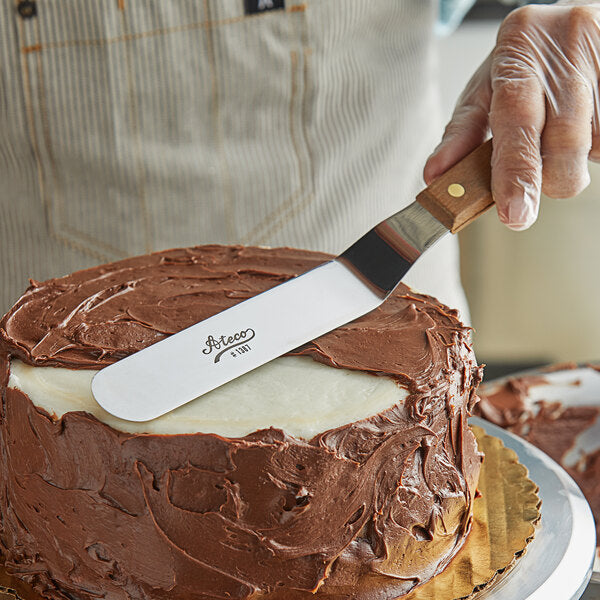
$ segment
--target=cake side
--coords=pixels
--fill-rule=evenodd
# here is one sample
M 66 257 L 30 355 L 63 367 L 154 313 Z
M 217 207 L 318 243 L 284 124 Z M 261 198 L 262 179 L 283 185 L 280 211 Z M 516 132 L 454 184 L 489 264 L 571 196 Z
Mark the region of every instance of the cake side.
M 406 592 L 441 569 L 460 547 L 468 530 L 480 459 L 466 421 L 481 374 L 471 351 L 468 332 L 453 313 L 433 299 L 400 288 L 389 305 L 296 351 L 329 365 L 381 375 L 402 383 L 409 393 L 405 401 L 367 418 L 302 439 L 273 428 L 259 430 L 239 439 L 208 434 L 161 435 L 128 433 L 112 428 L 86 412 L 67 412 L 59 419 L 33 404 L 26 394 L 8 385 L 11 358 L 17 357 L 31 364 L 57 364 L 80 368 L 98 368 L 155 339 L 202 318 L 245 293 L 257 292 L 255 278 L 265 283 L 264 272 L 280 259 L 271 251 L 251 249 L 254 263 L 227 275 L 223 260 L 209 269 L 201 254 L 226 256 L 230 262 L 246 250 L 214 247 L 162 253 L 88 270 L 77 285 L 72 285 L 79 275 L 33 286 L 2 321 L 2 480 L 6 482 L 0 498 L 2 551 L 8 568 L 51 598 L 248 598 L 301 598 L 318 589 L 317 595 L 333 598 L 386 598 Z M 290 250 L 280 279 L 297 274 L 323 257 Z M 138 283 L 128 286 L 113 278 L 126 262 Z M 83 288 L 89 280 L 109 282 L 110 294 Z M 41 298 L 41 290 L 51 291 L 38 314 L 31 306 Z M 141 281 L 149 277 L 153 283 L 145 295 Z M 183 264 L 199 269 L 176 275 Z M 38 321 L 30 328 L 26 322 L 36 313 Z M 138 337 L 139 326 L 151 332 Z
M 264 430 L 238 440 L 203 434 L 169 436 L 124 434 L 83 413 L 68 413 L 58 421 L 34 407 L 24 394 L 8 388 L 2 426 L 4 453 L 1 477 L 7 484 L 1 501 L 3 553 L 8 569 L 34 585 L 40 592 L 57 589 L 88 600 L 108 591 L 116 598 L 189 598 L 193 590 L 202 589 L 205 598 L 233 597 L 246 599 L 257 593 L 289 598 L 294 589 L 307 592 L 320 586 L 323 596 L 369 598 L 372 593 L 358 594 L 364 586 L 400 595 L 439 571 L 460 547 L 469 527 L 470 510 L 479 463 L 462 410 L 448 423 L 443 409 L 419 424 L 400 406 L 365 421 L 324 433 L 309 442 L 287 437 L 281 430 Z

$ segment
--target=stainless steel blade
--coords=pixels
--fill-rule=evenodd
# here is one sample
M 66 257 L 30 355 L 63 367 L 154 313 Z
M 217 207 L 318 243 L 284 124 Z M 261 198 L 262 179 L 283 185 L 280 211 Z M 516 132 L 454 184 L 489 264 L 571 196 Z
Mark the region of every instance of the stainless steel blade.
M 145 421 L 158 417 L 251 370 L 374 309 L 382 303 L 422 253 L 448 230 L 417 202 L 377 226 L 354 244 L 339 257 L 188 328 L 99 371 L 92 381 L 92 392 L 97 402 L 107 411 L 120 418 L 133 421 Z

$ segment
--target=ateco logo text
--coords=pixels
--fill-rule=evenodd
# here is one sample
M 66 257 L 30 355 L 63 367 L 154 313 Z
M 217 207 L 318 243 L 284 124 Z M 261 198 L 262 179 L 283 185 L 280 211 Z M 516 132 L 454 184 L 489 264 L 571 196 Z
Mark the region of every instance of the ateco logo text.
M 214 363 L 219 362 L 222 355 L 229 351 L 233 357 L 238 356 L 250 351 L 249 341 L 255 337 L 255 331 L 251 328 L 249 328 L 228 336 L 224 335 L 217 337 L 209 335 L 205 343 L 205 347 L 202 351 L 204 354 L 209 355 L 216 351 L 214 358 Z

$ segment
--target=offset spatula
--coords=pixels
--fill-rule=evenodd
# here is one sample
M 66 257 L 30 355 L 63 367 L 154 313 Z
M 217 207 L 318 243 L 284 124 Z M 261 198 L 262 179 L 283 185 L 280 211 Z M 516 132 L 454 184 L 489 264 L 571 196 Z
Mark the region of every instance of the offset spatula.
M 338 257 L 286 282 L 247 300 L 102 369 L 92 380 L 92 392 L 97 402 L 107 411 L 120 418 L 133 421 L 145 421 L 158 417 L 251 370 L 376 308 L 394 289 L 421 254 L 448 232 L 455 233 L 475 219 L 493 204 L 490 188 L 491 140 L 474 151 L 420 193 L 411 205 L 376 226 Z

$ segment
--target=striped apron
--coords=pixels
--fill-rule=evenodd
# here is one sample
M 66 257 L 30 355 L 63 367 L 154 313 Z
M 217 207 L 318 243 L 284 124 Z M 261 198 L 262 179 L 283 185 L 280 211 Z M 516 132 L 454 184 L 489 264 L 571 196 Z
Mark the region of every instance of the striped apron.
M 294 246 L 338 253 L 368 229 L 406 205 L 422 186 L 421 168 L 439 136 L 436 95 L 432 84 L 434 1 L 428 0 L 27 0 L 0 0 L 0 313 L 7 309 L 26 287 L 28 277 L 43 280 L 96 264 L 160 249 L 213 242 Z M 465 307 L 459 282 L 456 245 L 451 241 L 439 245 L 409 276 L 412 285 L 457 307 Z

